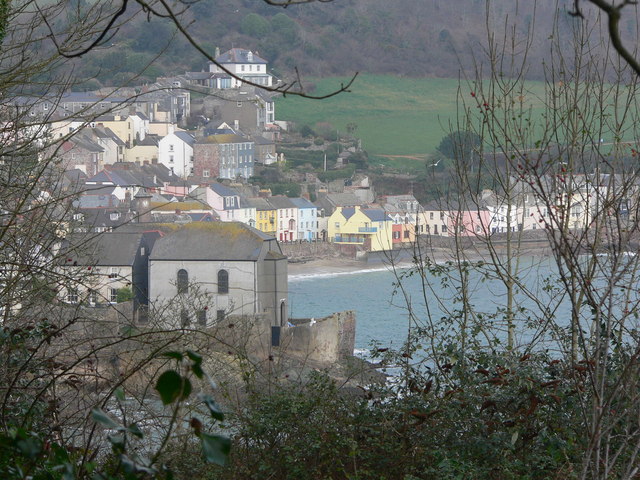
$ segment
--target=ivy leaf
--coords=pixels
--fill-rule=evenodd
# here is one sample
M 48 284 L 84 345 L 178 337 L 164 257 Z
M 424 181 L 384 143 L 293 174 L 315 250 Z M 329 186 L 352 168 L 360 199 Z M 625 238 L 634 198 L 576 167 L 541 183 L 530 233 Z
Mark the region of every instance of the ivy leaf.
M 123 389 L 120 387 L 119 387 L 115 389 L 114 394 L 117 400 L 121 401 L 121 402 L 125 400 L 125 395 Z
M 190 350 L 187 350 L 187 355 L 194 363 L 201 364 L 202 362 L 202 356 L 199 354 Z
M 202 395 L 201 398 L 207 407 L 212 417 L 217 420 L 222 421 L 224 420 L 224 415 L 220 408 L 211 396 L 207 395 Z
M 162 356 L 165 357 L 175 359 L 179 361 L 182 361 L 183 357 L 183 355 L 181 352 L 173 351 L 168 351 L 170 352 L 166 352 L 162 353 Z
M 94 421 L 108 428 L 112 429 L 116 429 L 120 427 L 120 425 L 112 419 L 102 410 L 98 408 L 91 409 L 91 414 Z
M 134 423 L 131 423 L 126 429 L 126 431 L 139 438 L 143 438 L 144 436 L 142 432 L 138 426 Z
M 183 377 L 175 371 L 169 370 L 160 375 L 156 383 L 156 389 L 159 393 L 162 401 L 164 405 L 168 405 L 180 399 L 185 399 L 190 395 L 192 388 L 191 383 L 188 379 Z
M 205 459 L 208 463 L 214 463 L 222 466 L 225 465 L 231 448 L 231 442 L 229 438 L 223 436 L 201 433 L 200 436 L 203 452 Z
M 202 356 L 190 350 L 187 350 L 187 355 L 193 363 L 191 369 L 194 374 L 197 378 L 202 379 L 204 375 L 202 368 L 202 360 L 203 360 Z

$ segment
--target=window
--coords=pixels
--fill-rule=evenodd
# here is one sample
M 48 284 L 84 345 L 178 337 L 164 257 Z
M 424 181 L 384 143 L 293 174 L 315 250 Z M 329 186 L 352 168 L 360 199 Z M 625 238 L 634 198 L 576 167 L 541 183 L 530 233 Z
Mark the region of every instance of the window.
M 111 267 L 110 269 L 109 278 L 116 278 L 118 277 L 120 272 L 118 267 Z
M 182 309 L 180 313 L 180 323 L 182 328 L 184 328 L 189 327 L 190 321 L 188 312 L 186 309 Z
M 225 311 L 223 310 L 217 310 L 216 313 L 216 320 L 219 322 L 225 319 Z
M 404 232 L 404 238 L 407 239 L 409 238 L 409 232 L 410 231 L 406 230 Z
M 444 233 L 445 233 L 449 230 L 448 229 L 447 225 L 442 225 L 441 227 L 441 231 Z
M 88 300 L 91 305 L 95 305 L 97 302 L 97 292 L 94 290 L 89 290 L 88 295 Z
M 396 231 L 395 231 L 392 233 L 393 239 L 400 239 L 400 232 Z
M 169 163 L 174 163 L 174 157 L 173 155 L 169 155 Z
M 169 151 L 172 152 L 174 151 L 174 146 L 175 145 L 171 144 L 169 146 Z
M 209 177 L 210 175 L 210 171 L 208 170 L 203 170 L 203 177 Z
M 204 309 L 197 311 L 197 322 L 199 326 L 206 327 L 207 319 L 207 311 Z
M 434 213 L 432 212 L 430 212 L 430 220 L 433 220 L 434 218 Z
M 118 289 L 116 288 L 110 288 L 109 291 L 109 301 L 112 303 L 117 303 L 118 291 Z
M 73 288 L 69 288 L 67 292 L 67 302 L 70 303 L 77 303 L 78 301 L 78 293 L 77 289 Z
M 188 272 L 184 269 L 180 269 L 177 273 L 177 278 L 176 283 L 178 294 L 188 293 L 188 282 L 189 284 Z
M 227 294 L 229 291 L 229 278 L 228 271 L 226 270 L 219 270 L 218 273 L 218 293 L 222 293 Z

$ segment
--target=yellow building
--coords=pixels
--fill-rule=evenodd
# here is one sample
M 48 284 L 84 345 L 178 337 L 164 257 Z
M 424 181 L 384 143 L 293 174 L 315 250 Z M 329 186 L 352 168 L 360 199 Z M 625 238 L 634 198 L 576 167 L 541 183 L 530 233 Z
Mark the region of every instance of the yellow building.
M 257 197 L 247 199 L 250 206 L 255 208 L 256 210 L 255 228 L 266 234 L 273 235 L 275 238 L 277 231 L 277 209 L 270 204 L 265 198 Z
M 329 238 L 333 243 L 359 245 L 369 251 L 392 250 L 392 224 L 391 220 L 383 209 L 368 209 L 357 207 L 338 207 L 328 220 L 328 230 Z

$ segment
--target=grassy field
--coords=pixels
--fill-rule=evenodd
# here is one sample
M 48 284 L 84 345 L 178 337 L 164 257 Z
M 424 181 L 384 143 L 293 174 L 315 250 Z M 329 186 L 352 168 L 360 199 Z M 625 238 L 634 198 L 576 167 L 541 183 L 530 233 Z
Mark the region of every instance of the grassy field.
M 355 135 L 362 139 L 363 148 L 373 155 L 397 155 L 422 156 L 433 153 L 444 135 L 447 123 L 456 116 L 456 94 L 458 86 L 457 80 L 443 79 L 411 79 L 388 76 L 364 75 L 358 77 L 350 92 L 320 101 L 288 97 L 277 100 L 277 119 L 294 121 L 299 125 L 307 124 L 311 126 L 318 122 L 328 122 L 344 132 L 348 123 L 355 122 L 358 127 Z M 312 79 L 317 86 L 316 93 L 329 91 L 347 79 L 342 78 Z
M 300 126 L 307 124 L 312 127 L 318 122 L 327 122 L 344 132 L 348 123 L 353 122 L 358 126 L 355 135 L 362 139 L 363 147 L 371 155 L 373 164 L 382 163 L 397 170 L 408 172 L 422 170 L 430 155 L 434 153 L 441 140 L 449 131 L 449 124 L 456 122 L 459 83 L 457 79 L 415 79 L 376 75 L 363 75 L 358 77 L 350 92 L 320 101 L 290 97 L 277 99 L 277 119 L 290 120 Z M 540 82 L 530 82 L 527 87 L 531 92 L 523 97 L 522 107 L 530 110 L 539 134 L 543 131 L 544 119 L 541 99 L 544 95 L 544 84 Z M 348 79 L 334 78 L 310 79 L 317 87 L 315 94 L 331 91 Z M 602 124 L 603 131 L 594 131 L 591 136 L 611 141 L 612 136 Z M 473 103 L 467 86 L 460 88 L 461 96 Z

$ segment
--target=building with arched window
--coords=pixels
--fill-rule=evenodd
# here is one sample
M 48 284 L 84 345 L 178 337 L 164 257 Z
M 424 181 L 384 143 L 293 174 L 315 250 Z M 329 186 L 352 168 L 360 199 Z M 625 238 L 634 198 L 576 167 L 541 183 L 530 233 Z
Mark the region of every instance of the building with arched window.
M 207 306 L 208 320 L 192 320 L 191 324 L 210 325 L 218 318 L 237 315 L 255 315 L 268 318 L 273 326 L 286 325 L 288 315 L 287 258 L 283 255 L 276 239 L 245 224 L 232 222 L 210 222 L 212 223 L 187 224 L 157 240 L 149 258 L 150 298 L 152 302 L 167 302 L 175 300 L 178 295 L 206 295 L 209 302 Z

